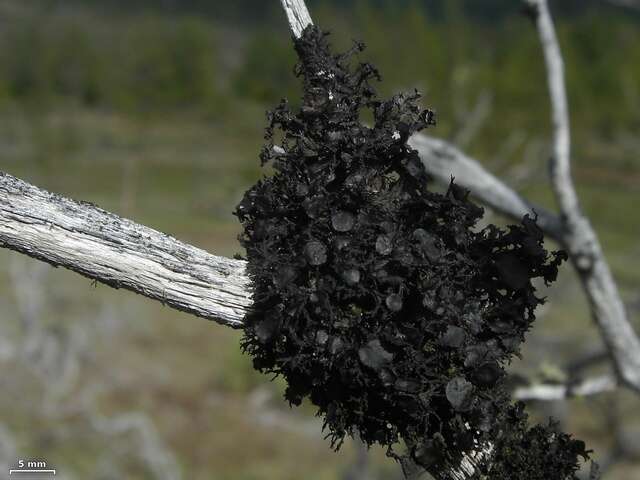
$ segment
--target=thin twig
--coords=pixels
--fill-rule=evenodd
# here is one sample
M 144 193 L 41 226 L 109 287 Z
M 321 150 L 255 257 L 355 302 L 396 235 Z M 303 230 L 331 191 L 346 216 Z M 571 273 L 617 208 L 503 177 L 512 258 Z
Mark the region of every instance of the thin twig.
M 571 145 L 570 128 L 563 60 L 548 5 L 546 0 L 524 0 L 536 12 L 536 23 L 542 47 L 547 71 L 547 78 L 551 104 L 553 131 L 553 144 L 550 170 L 552 187 L 560 209 L 563 226 L 563 242 L 577 271 L 590 304 L 594 319 L 612 357 L 614 365 L 622 383 L 640 393 L 640 342 L 627 317 L 625 308 L 595 232 L 588 219 L 581 210 L 571 174 Z
M 489 172 L 475 159 L 468 156 L 453 145 L 446 141 L 423 134 L 417 134 L 409 139 L 409 145 L 417 150 L 427 171 L 442 185 L 448 185 L 453 176 L 457 184 L 468 189 L 476 199 L 493 210 L 509 218 L 519 221 L 527 214 L 532 216 L 537 215 L 537 223 L 547 236 L 561 243 L 563 238 L 562 223 L 558 217 L 544 208 L 530 203 L 505 183 Z
M 574 385 L 568 384 L 540 384 L 517 388 L 512 395 L 515 400 L 530 400 L 545 401 L 560 400 L 575 397 L 587 397 L 597 395 L 602 393 L 614 391 L 618 386 L 617 379 L 609 375 L 602 376 L 588 379 Z
M 57 266 L 61 266 L 113 287 L 127 289 L 159 301 L 168 306 L 233 327 L 241 327 L 243 318 L 251 304 L 250 282 L 245 274 L 245 262 L 215 256 L 193 246 L 185 244 L 167 235 L 112 214 L 86 202 L 78 202 L 44 191 L 0 171 L 0 246 L 14 250 Z

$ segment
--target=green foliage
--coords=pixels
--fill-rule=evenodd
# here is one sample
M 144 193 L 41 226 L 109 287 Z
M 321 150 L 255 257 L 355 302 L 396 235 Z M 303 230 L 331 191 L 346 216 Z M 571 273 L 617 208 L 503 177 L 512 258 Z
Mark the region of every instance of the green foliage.
M 209 26 L 201 20 L 186 18 L 175 20 L 158 17 L 135 17 L 126 22 L 102 26 L 92 16 L 43 18 L 36 16 L 14 26 L 2 37 L 0 45 L 0 58 L 7 67 L 0 72 L 0 88 L 4 87 L 6 96 L 22 102 L 48 102 L 61 99 L 68 99 L 91 106 L 97 105 L 130 110 L 160 110 L 164 108 L 191 108 L 208 107 L 217 97 L 217 85 L 216 54 L 214 36 Z
M 268 32 L 264 31 L 253 35 L 245 53 L 243 65 L 237 73 L 234 79 L 234 91 L 238 96 L 245 97 L 261 103 L 271 103 L 276 102 L 285 97 L 294 98 L 298 83 L 292 73 L 295 62 L 295 55 L 288 35 L 280 35 L 272 31 Z
M 3 39 L 1 56 L 0 57 L 5 68 L 1 71 L 3 83 L 9 96 L 20 98 L 32 98 L 38 100 L 47 95 L 49 87 L 48 74 L 50 55 L 41 31 L 34 23 L 10 30 Z M 40 52 L 36 57 L 33 52 Z
M 122 44 L 123 64 L 121 81 L 123 86 L 125 103 L 135 107 L 150 108 L 157 106 L 184 106 L 191 107 L 212 101 L 215 95 L 216 74 L 211 35 L 203 22 L 192 19 L 181 20 L 176 23 L 151 18 L 130 25 L 125 35 L 126 41 Z
M 628 125 L 638 121 L 638 102 L 629 102 L 630 88 L 637 90 L 640 83 L 640 72 L 637 68 L 637 56 L 640 52 L 640 37 L 637 26 L 620 18 L 604 21 L 594 15 L 583 19 L 575 26 L 563 26 L 561 39 L 563 44 L 567 69 L 568 89 L 573 110 L 578 112 L 579 122 L 590 130 L 599 132 L 608 136 L 623 124 Z
M 128 110 L 201 109 L 226 112 L 229 102 L 245 99 L 258 104 L 271 104 L 283 97 L 296 98 L 297 84 L 291 73 L 295 61 L 288 34 L 267 25 L 257 30 L 244 28 L 233 45 L 210 19 L 180 13 L 172 16 L 138 9 L 120 16 L 76 8 L 73 14 L 33 14 L 14 19 L 0 36 L 0 99 L 39 104 L 68 99 L 82 104 Z M 428 9 L 418 0 L 404 2 L 402 8 L 388 2 L 357 2 L 348 10 L 326 4 L 316 10 L 324 28 L 335 30 L 340 49 L 357 37 L 369 45 L 367 58 L 379 65 L 385 76 L 381 94 L 388 95 L 401 89 L 417 87 L 440 114 L 438 135 L 447 137 L 459 129 L 481 92 L 493 93 L 492 122 L 485 122 L 473 148 L 478 155 L 493 154 L 508 130 L 541 136 L 547 133 L 547 93 L 540 48 L 535 31 L 527 20 L 513 12 L 498 22 L 485 23 L 470 19 L 467 2 L 449 2 L 442 8 Z M 614 13 L 586 14 L 570 19 L 560 19 L 558 25 L 565 58 L 575 134 L 579 140 L 585 131 L 607 137 L 622 126 L 640 125 L 640 32 L 634 19 Z M 219 54 L 224 47 L 232 61 L 221 62 Z

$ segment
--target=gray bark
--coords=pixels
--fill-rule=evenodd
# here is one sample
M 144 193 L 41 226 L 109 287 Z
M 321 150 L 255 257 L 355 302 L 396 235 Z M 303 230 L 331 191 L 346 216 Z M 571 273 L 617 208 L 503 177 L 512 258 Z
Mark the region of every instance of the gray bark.
M 61 266 L 113 287 L 127 289 L 159 301 L 171 307 L 233 327 L 240 327 L 244 316 L 251 303 L 250 282 L 245 273 L 245 262 L 214 256 L 198 248 L 183 243 L 172 237 L 115 215 L 86 202 L 78 202 L 47 192 L 0 171 L 0 246 L 14 250 L 57 266 Z
M 560 219 L 555 215 L 542 207 L 531 204 L 501 180 L 486 170 L 480 162 L 466 155 L 453 145 L 443 140 L 434 138 L 423 134 L 417 134 L 409 139 L 409 144 L 418 151 L 426 169 L 440 184 L 447 185 L 454 177 L 455 183 L 468 189 L 478 201 L 506 217 L 519 221 L 527 214 L 531 215 L 538 214 L 537 223 L 547 236 L 561 243 L 563 239 L 563 226 Z
M 540 401 L 552 401 L 561 400 L 573 397 L 588 397 L 615 390 L 618 386 L 617 379 L 609 375 L 604 375 L 593 378 L 588 378 L 576 384 L 536 384 L 529 386 L 517 388 L 512 395 L 515 400 L 529 401 L 531 400 Z
M 569 113 L 563 60 L 548 5 L 547 0 L 524 0 L 537 10 L 536 22 L 545 60 L 551 104 L 553 133 L 553 146 L 550 164 L 551 184 L 560 210 L 563 227 L 563 243 L 580 278 L 596 323 L 612 357 L 614 366 L 622 383 L 640 393 L 640 342 L 628 319 L 624 305 L 595 232 L 581 208 L 571 175 L 571 142 Z
M 282 6 L 286 14 L 291 31 L 295 38 L 299 38 L 302 34 L 302 32 L 306 26 L 311 25 L 313 22 L 306 6 L 304 0 L 281 0 Z

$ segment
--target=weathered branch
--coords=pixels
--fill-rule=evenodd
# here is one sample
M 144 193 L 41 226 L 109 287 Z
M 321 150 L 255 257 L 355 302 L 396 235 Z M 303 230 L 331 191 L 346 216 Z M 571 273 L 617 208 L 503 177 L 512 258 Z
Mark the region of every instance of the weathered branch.
M 427 171 L 441 184 L 448 185 L 453 176 L 457 184 L 467 188 L 480 202 L 501 214 L 512 219 L 521 220 L 525 214 L 538 214 L 538 224 L 547 236 L 561 243 L 563 238 L 562 223 L 557 216 L 541 207 L 532 205 L 502 181 L 482 167 L 481 163 L 466 155 L 457 148 L 446 141 L 421 134 L 416 134 L 409 140 L 409 144 L 418 151 Z
M 575 397 L 588 397 L 615 390 L 618 385 L 617 379 L 609 375 L 604 375 L 598 377 L 586 379 L 576 384 L 540 384 L 517 388 L 513 394 L 513 398 L 517 400 L 530 400 L 545 401 L 560 400 Z
M 640 342 L 629 321 L 617 287 L 604 256 L 597 236 L 588 219 L 581 210 L 570 171 L 571 149 L 570 127 L 563 61 L 553 23 L 546 0 L 524 0 L 536 11 L 536 23 L 544 54 L 552 110 L 553 140 L 551 163 L 551 183 L 560 209 L 563 225 L 563 243 L 578 273 L 589 301 L 594 318 L 613 360 L 614 365 L 622 383 L 640 393 Z
M 313 24 L 311 17 L 304 1 L 305 0 L 281 0 L 281 3 L 286 14 L 292 33 L 295 38 L 299 38 L 306 26 Z
M 127 289 L 159 301 L 171 307 L 233 327 L 241 326 L 244 315 L 251 304 L 249 281 L 245 274 L 244 262 L 215 256 L 154 230 L 119 217 L 86 202 L 78 202 L 47 192 L 0 171 L 0 245 L 57 266 L 61 266 L 113 287 Z

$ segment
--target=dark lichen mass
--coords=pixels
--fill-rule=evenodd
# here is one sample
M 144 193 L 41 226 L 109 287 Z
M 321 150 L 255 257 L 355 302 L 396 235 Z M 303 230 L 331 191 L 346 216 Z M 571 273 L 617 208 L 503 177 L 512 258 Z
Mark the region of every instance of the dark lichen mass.
M 454 464 L 462 454 L 491 441 L 495 460 L 484 474 L 493 479 L 571 479 L 580 455 L 585 455 L 584 445 L 545 427 L 528 428 L 521 406 L 511 404 L 504 382 L 504 365 L 518 350 L 542 300 L 537 296 L 531 280 L 553 281 L 565 253 L 544 251 L 542 234 L 532 217 L 525 216 L 521 223 L 503 230 L 491 225 L 480 230 L 476 226 L 484 211 L 468 199 L 468 192 L 452 182 L 444 195 L 429 190 L 429 179 L 418 153 L 406 143 L 410 135 L 435 123 L 433 112 L 418 107 L 418 93 L 396 95 L 387 101 L 378 99 L 371 83 L 379 77 L 375 67 L 357 60 L 362 44 L 343 55 L 331 55 L 326 34 L 311 26 L 295 44 L 300 61 L 295 71 L 303 80 L 304 95 L 301 108 L 293 112 L 285 100 L 271 112 L 261 162 L 273 164 L 274 174 L 261 180 L 245 194 L 236 212 L 245 230 L 239 239 L 247 252 L 248 272 L 254 283 L 254 309 L 247 317 L 242 345 L 258 370 L 283 376 L 287 381 L 286 399 L 297 406 L 306 397 L 317 407 L 334 447 L 338 448 L 346 435 L 358 434 L 366 443 L 386 445 L 394 456 L 401 441 L 414 460 L 428 468 Z M 374 122 L 368 127 L 360 116 L 369 109 Z

